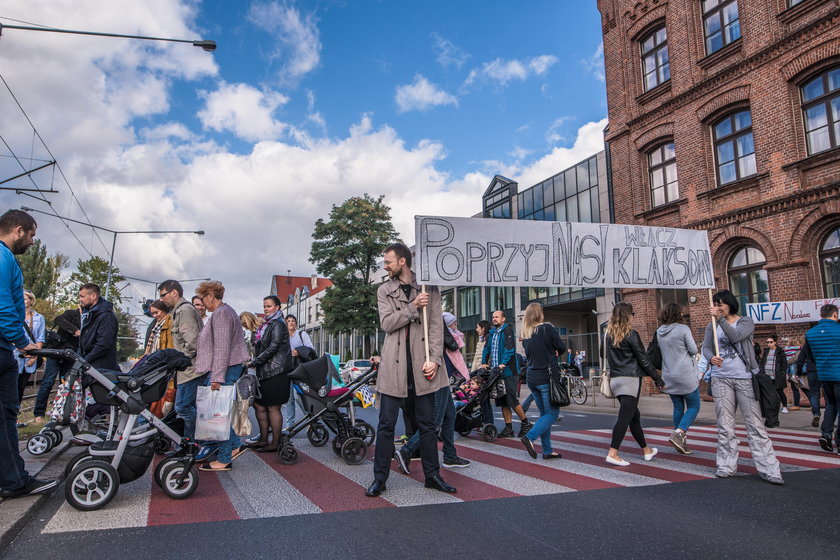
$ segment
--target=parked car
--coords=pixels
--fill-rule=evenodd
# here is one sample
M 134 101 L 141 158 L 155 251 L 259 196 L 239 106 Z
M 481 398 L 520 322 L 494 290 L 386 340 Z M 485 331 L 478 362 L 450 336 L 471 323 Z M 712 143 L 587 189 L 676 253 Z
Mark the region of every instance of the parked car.
M 346 362 L 341 372 L 341 376 L 345 383 L 351 383 L 355 381 L 370 369 L 371 365 L 371 360 L 361 359 L 359 360 L 351 360 Z

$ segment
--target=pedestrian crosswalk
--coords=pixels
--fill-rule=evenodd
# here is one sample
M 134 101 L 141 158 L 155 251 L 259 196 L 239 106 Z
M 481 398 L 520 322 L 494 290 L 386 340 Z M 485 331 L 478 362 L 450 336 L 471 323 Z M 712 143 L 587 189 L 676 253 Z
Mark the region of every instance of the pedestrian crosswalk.
M 452 496 L 424 488 L 420 462 L 413 462 L 412 475 L 402 475 L 394 462 L 385 493 L 376 498 L 364 497 L 364 489 L 372 480 L 372 448 L 364 465 L 349 466 L 333 453 L 330 446 L 315 448 L 306 439 L 294 439 L 300 457 L 296 465 L 283 465 L 274 454 L 246 453 L 235 462 L 233 471 L 222 473 L 200 473 L 199 489 L 187 500 L 170 500 L 152 481 L 152 468 L 139 480 L 123 485 L 112 502 L 101 511 L 79 512 L 63 502 L 44 526 L 43 533 L 55 533 L 299 515 L 366 509 L 452 503 L 510 497 L 556 494 L 580 491 L 684 482 L 713 478 L 717 434 L 714 426 L 694 426 L 687 437 L 692 455 L 679 455 L 667 442 L 671 432 L 668 428 L 645 428 L 648 445 L 659 447 L 660 453 L 652 462 L 644 462 L 639 448 L 629 437 L 620 453 L 632 464 L 627 467 L 610 467 L 604 461 L 611 434 L 609 429 L 562 431 L 557 426 L 552 434 L 552 445 L 564 458 L 550 461 L 532 460 L 517 439 L 502 439 L 488 443 L 477 437 L 457 438 L 458 454 L 472 462 L 468 468 L 444 470 L 443 477 L 459 491 Z M 783 472 L 840 467 L 840 456 L 821 451 L 814 435 L 778 428 L 770 432 Z M 739 473 L 756 474 L 743 429 L 739 429 L 740 446 Z

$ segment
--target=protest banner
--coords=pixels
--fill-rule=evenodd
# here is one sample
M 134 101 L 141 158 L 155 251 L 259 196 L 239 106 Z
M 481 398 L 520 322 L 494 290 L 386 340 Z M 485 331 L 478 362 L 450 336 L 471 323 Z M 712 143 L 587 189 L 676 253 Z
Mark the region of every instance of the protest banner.
M 488 286 L 630 288 L 708 289 L 715 287 L 707 231 L 613 224 L 447 217 L 415 216 L 417 274 L 421 284 L 472 286 Z
M 828 298 L 824 299 L 777 302 L 751 303 L 746 304 L 745 314 L 757 324 L 777 324 L 818 322 L 820 318 L 820 308 L 826 304 L 832 304 L 840 306 L 840 298 Z

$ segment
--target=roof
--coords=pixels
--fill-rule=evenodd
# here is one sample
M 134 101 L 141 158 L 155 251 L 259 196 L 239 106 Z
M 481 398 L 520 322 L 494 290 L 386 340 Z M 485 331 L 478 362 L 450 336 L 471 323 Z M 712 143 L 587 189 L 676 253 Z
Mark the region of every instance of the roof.
M 307 288 L 309 291 L 309 295 L 313 295 L 333 285 L 332 281 L 326 278 L 317 277 L 315 289 L 312 286 L 312 278 L 308 276 L 297 276 L 275 275 L 272 277 L 271 290 L 271 294 L 276 296 L 283 302 L 287 301 L 289 296 L 294 294 L 297 289 Z

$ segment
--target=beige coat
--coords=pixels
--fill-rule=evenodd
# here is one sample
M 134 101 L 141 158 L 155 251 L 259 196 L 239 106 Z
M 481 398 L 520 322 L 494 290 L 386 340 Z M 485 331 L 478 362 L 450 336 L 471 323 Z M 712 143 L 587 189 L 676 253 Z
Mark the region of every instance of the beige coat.
M 377 381 L 377 392 L 395 397 L 407 397 L 407 371 L 405 341 L 408 327 L 415 391 L 418 396 L 432 393 L 448 385 L 448 378 L 443 359 L 443 324 L 440 292 L 436 286 L 427 286 L 426 290 L 430 297 L 428 307 L 430 360 L 439 366 L 435 377 L 430 381 L 424 377 L 422 369 L 425 357 L 424 331 L 422 321 L 422 310 L 418 311 L 413 302 L 421 290 L 414 276 L 410 296 L 406 297 L 398 279 L 390 279 L 380 285 L 377 291 L 377 298 L 381 329 L 386 333 L 381 354 L 381 361 Z
M 195 363 L 199 335 L 204 325 L 198 312 L 192 304 L 182 297 L 170 313 L 171 321 L 171 335 L 173 348 L 185 354 Z M 201 376 L 206 372 L 196 373 L 194 366 L 191 366 L 185 370 L 177 373 L 177 383 L 181 384 Z

